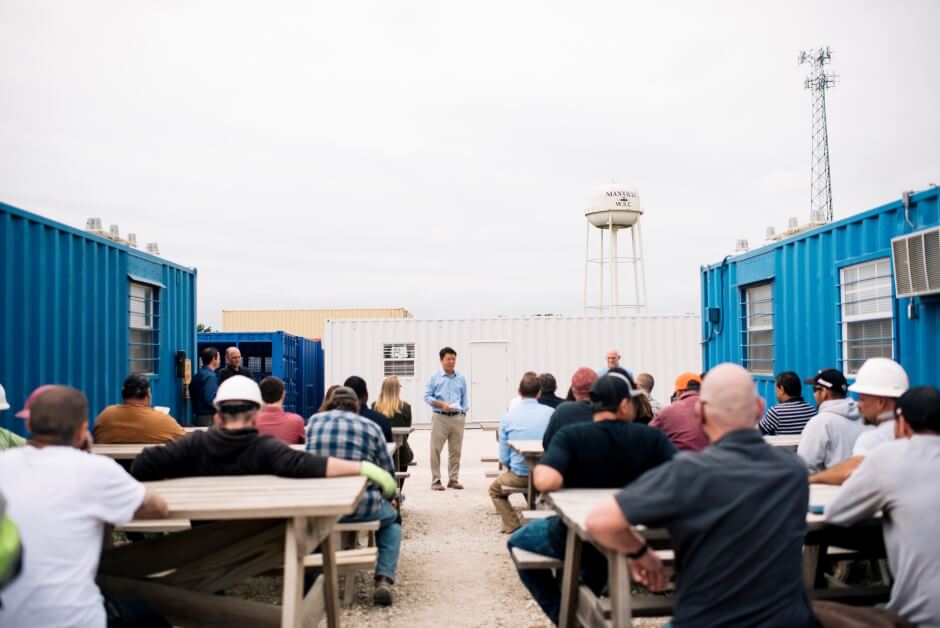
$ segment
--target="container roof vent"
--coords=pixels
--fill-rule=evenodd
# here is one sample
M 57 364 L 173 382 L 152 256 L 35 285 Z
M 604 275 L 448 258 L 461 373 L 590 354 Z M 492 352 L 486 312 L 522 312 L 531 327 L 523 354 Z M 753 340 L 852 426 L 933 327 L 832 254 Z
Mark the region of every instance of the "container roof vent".
M 935 228 L 892 239 L 892 247 L 896 294 L 898 298 L 934 294 L 940 294 L 940 228 Z

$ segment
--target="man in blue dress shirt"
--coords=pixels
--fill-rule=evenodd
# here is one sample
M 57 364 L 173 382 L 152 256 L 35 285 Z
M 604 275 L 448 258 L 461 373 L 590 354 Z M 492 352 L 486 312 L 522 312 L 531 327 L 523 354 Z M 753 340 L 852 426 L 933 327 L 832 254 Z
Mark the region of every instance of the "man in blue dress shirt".
M 501 518 L 502 532 L 510 534 L 523 525 L 507 497 L 502 492 L 502 487 L 527 488 L 529 472 L 524 456 L 512 450 L 508 444 L 509 440 L 534 440 L 541 441 L 554 410 L 549 406 L 539 403 L 539 395 L 541 388 L 541 380 L 535 372 L 527 372 L 522 377 L 518 390 L 521 401 L 501 417 L 499 428 L 499 459 L 504 468 L 502 472 L 489 487 L 489 494 L 495 507 Z
M 432 474 L 432 490 L 443 491 L 440 473 L 440 457 L 445 441 L 448 447 L 448 488 L 463 489 L 459 481 L 460 460 L 465 423 L 465 417 L 468 409 L 467 396 L 467 385 L 464 377 L 455 370 L 457 353 L 452 347 L 444 347 L 439 352 L 441 370 L 433 374 L 429 380 L 424 395 L 425 401 L 432 407 L 432 424 L 430 462 Z

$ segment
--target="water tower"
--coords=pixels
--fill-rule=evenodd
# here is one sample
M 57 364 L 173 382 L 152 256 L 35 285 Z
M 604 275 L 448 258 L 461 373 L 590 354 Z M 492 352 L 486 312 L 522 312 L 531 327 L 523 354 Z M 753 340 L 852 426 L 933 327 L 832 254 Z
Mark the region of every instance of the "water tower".
M 600 314 L 613 316 L 630 313 L 646 314 L 646 291 L 640 218 L 643 213 L 637 190 L 631 187 L 615 183 L 596 188 L 588 197 L 588 205 L 585 214 L 587 224 L 584 293 L 584 308 L 586 314 Z M 623 230 L 629 231 L 630 255 L 622 255 L 618 243 L 618 233 Z M 591 234 L 596 229 L 599 235 L 593 246 Z M 595 295 L 589 287 L 593 285 L 598 287 Z M 605 238 L 609 244 L 605 252 Z M 632 266 L 632 283 L 629 275 Z M 626 297 L 632 293 L 632 298 Z

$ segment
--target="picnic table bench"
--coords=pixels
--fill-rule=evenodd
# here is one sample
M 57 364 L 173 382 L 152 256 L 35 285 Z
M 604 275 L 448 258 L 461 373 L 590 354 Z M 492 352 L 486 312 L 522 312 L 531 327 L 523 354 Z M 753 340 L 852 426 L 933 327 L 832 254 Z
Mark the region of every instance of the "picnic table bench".
M 92 448 L 93 453 L 106 456 L 116 460 L 134 460 L 140 453 L 144 449 L 148 447 L 163 446 L 159 444 L 145 444 L 137 443 L 135 444 L 94 444 Z M 386 443 L 390 455 L 394 455 L 398 445 L 394 443 Z M 305 451 L 305 445 L 301 444 L 297 444 L 289 446 L 294 450 Z
M 508 445 L 514 450 L 524 457 L 528 470 L 527 506 L 529 510 L 534 510 L 536 495 L 533 476 L 534 469 L 542 455 L 544 454 L 544 449 L 541 440 L 509 440 Z
M 587 516 L 596 505 L 606 498 L 617 493 L 619 489 L 564 489 L 546 495 L 546 499 L 568 527 L 562 582 L 562 597 L 559 627 L 571 627 L 578 621 L 585 625 L 611 625 L 617 627 L 629 625 L 632 615 L 670 614 L 672 601 L 662 596 L 631 596 L 629 571 L 625 555 L 597 547 L 609 560 L 609 602 L 597 599 L 587 587 L 578 585 L 583 542 L 593 542 L 586 528 Z M 825 550 L 825 545 L 816 535 L 834 528 L 825 522 L 825 515 L 806 512 L 807 538 L 804 550 L 804 581 L 813 597 L 818 590 L 813 587 L 817 581 L 820 553 Z M 866 587 L 820 592 L 819 597 L 853 603 L 886 599 L 887 589 Z M 841 487 L 810 484 L 810 505 L 826 508 Z M 636 530 L 654 546 L 660 546 L 670 537 L 667 530 L 635 526 Z M 880 514 L 869 523 L 870 532 L 880 533 Z
M 142 599 L 176 625 L 242 625 L 291 627 L 313 625 L 325 611 L 329 627 L 339 626 L 338 569 L 333 531 L 338 519 L 354 511 L 367 483 L 364 477 L 292 479 L 269 476 L 226 476 L 185 478 L 146 483 L 147 488 L 165 498 L 171 518 L 214 522 L 183 531 L 103 551 L 98 580 L 105 592 Z M 281 569 L 283 576 L 281 607 L 213 594 L 272 569 Z M 323 575 L 307 595 L 303 597 L 303 574 L 308 555 L 319 544 Z
M 800 442 L 801 436 L 800 434 L 795 434 L 791 435 L 767 435 L 763 437 L 765 441 L 772 446 L 792 451 L 796 451 Z

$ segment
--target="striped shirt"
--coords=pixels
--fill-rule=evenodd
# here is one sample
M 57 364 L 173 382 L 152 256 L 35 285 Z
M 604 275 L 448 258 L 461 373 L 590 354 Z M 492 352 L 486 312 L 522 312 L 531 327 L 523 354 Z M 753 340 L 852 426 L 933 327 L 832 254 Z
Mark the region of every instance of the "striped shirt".
M 766 435 L 801 434 L 808 420 L 817 414 L 816 409 L 799 397 L 788 399 L 770 408 L 760 420 L 758 426 L 761 432 Z

